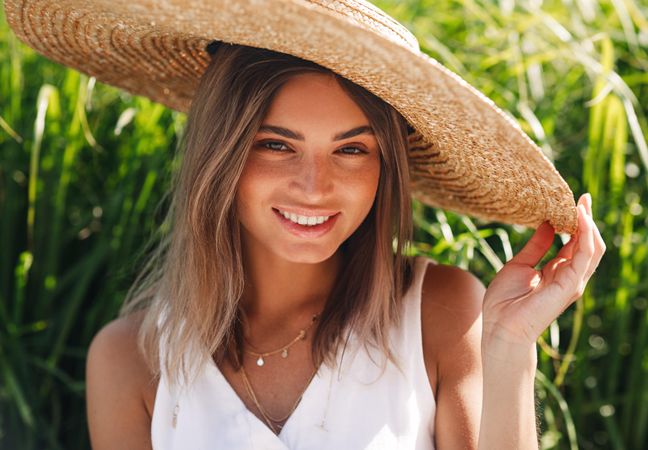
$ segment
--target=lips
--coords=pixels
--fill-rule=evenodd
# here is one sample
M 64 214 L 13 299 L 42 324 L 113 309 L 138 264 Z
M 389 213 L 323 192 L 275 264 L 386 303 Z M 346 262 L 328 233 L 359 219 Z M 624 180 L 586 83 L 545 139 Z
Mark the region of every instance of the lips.
M 293 213 L 297 215 L 308 216 L 332 216 L 338 213 L 339 211 L 324 210 L 306 209 L 297 208 L 291 207 L 285 207 L 277 206 L 272 209 L 278 210 L 289 213 Z
M 311 239 L 321 237 L 330 231 L 337 221 L 340 214 L 336 213 L 329 218 L 328 220 L 321 224 L 310 226 L 297 224 L 286 218 L 276 209 L 272 208 L 274 214 L 286 230 L 292 234 L 299 237 Z

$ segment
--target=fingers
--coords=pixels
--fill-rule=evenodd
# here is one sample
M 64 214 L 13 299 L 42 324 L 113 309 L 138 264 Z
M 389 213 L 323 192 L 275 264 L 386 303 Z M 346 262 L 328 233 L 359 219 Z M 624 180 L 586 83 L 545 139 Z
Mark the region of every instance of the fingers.
M 577 232 L 576 234 L 572 235 L 568 243 L 563 246 L 558 253 L 555 258 L 558 260 L 563 258 L 566 259 L 570 259 L 572 258 L 575 245 L 578 241 L 578 237 L 579 233 Z M 591 217 L 591 197 L 589 193 L 587 193 L 582 195 L 579 199 L 578 204 L 582 204 L 585 206 L 588 213 Z
M 593 230 L 595 226 L 584 205 L 579 201 L 578 210 L 578 242 L 575 247 L 575 251 L 572 260 L 571 267 L 575 273 L 579 283 L 578 291 L 582 294 L 586 280 L 585 278 L 587 273 L 590 268 L 590 264 L 593 258 L 595 250 L 593 235 Z
M 586 212 L 590 215 L 588 216 L 592 217 L 592 201 L 591 194 L 587 193 L 584 193 L 579 199 L 579 204 L 583 204 L 585 206 Z
M 591 209 L 590 197 L 584 194 L 579 200 L 577 208 L 578 214 L 578 228 L 576 234 L 565 247 L 573 242 L 571 260 L 567 259 L 556 270 L 556 280 L 562 291 L 569 295 L 565 307 L 583 294 L 587 282 L 598 265 L 605 248 L 603 241 L 590 213 Z M 562 248 L 561 252 L 565 255 L 571 251 Z
M 593 220 L 593 217 L 591 203 L 591 196 L 588 194 L 584 194 L 585 200 L 584 205 L 588 213 L 589 218 L 593 235 L 594 245 L 594 254 L 590 262 L 590 265 L 585 275 L 585 280 L 588 280 L 592 276 L 598 265 L 606 249 L 606 247 L 599 230 Z
M 595 226 L 595 234 L 594 238 L 596 251 L 594 256 L 592 259 L 590 267 L 586 275 L 588 280 L 593 274 L 601 261 L 602 257 L 606 250 L 606 247 L 598 229 Z
M 537 265 L 550 248 L 553 242 L 553 239 L 555 232 L 552 226 L 547 222 L 543 222 L 536 230 L 534 234 L 522 249 L 511 259 L 510 263 L 526 265 L 532 267 Z
M 572 236 L 568 242 L 560 249 L 555 258 L 556 259 L 571 259 L 573 255 L 574 248 L 578 240 L 578 234 Z

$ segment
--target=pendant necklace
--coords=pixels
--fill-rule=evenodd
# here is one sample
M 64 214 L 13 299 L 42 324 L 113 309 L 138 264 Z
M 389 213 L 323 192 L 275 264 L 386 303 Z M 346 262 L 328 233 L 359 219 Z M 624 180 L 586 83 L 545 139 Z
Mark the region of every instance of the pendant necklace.
M 267 352 L 256 352 L 252 350 L 245 349 L 245 352 L 254 356 L 257 356 L 256 364 L 259 366 L 263 366 L 265 362 L 264 358 L 281 352 L 281 355 L 284 359 L 288 357 L 288 349 L 293 345 L 300 340 L 306 340 L 306 332 L 314 323 L 318 319 L 319 314 L 312 315 L 312 320 L 310 324 L 305 328 L 301 330 L 297 336 L 289 343 L 279 348 L 279 349 Z M 248 346 L 252 347 L 248 340 L 243 335 L 243 338 L 248 345 Z

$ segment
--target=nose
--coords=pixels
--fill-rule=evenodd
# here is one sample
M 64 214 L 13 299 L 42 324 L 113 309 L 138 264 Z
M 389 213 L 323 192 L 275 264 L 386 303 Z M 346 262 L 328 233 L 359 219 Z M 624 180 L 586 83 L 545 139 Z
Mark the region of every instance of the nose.
M 305 154 L 300 160 L 292 183 L 295 189 L 310 203 L 318 203 L 324 198 L 328 197 L 333 187 L 333 172 L 330 166 L 330 162 L 326 160 L 326 155 L 312 154 Z

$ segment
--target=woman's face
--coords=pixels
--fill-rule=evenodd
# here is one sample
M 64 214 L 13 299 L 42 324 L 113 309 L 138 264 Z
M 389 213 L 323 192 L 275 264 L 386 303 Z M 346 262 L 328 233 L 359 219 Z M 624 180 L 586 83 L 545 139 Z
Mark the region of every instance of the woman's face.
M 236 205 L 245 246 L 257 255 L 271 254 L 293 262 L 314 263 L 328 259 L 364 220 L 371 208 L 376 194 L 380 172 L 380 155 L 378 145 L 365 114 L 329 75 L 308 73 L 293 77 L 278 91 L 254 140 L 237 190 Z M 322 215 L 329 219 L 320 225 L 310 226 L 293 222 L 282 215 L 280 210 L 299 222 L 321 220 Z

